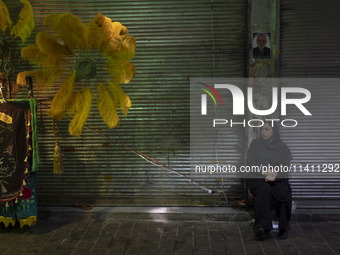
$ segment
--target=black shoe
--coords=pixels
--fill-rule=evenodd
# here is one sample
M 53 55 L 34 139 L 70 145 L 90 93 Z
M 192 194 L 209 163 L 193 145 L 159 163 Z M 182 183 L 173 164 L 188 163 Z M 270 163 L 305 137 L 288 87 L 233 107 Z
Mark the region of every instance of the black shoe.
M 263 239 L 263 238 L 265 231 L 263 228 L 259 228 L 254 230 L 255 234 L 255 240 L 260 241 L 264 240 Z
M 285 229 L 280 229 L 278 235 L 279 239 L 284 240 L 288 238 L 288 231 Z

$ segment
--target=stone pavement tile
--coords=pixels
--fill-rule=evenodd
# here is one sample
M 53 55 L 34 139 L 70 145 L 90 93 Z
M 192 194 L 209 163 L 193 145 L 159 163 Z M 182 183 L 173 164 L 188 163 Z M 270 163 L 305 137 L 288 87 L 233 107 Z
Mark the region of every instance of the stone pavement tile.
M 226 228 L 226 223 L 224 222 L 217 222 L 211 221 L 211 223 L 210 221 L 208 225 L 209 227 L 209 231 L 220 230 L 225 230 Z
M 316 252 L 313 248 L 307 237 L 305 235 L 304 231 L 300 228 L 299 224 L 291 224 L 290 226 L 289 237 L 292 241 L 299 252 L 309 251 L 312 252 Z
M 277 242 L 275 238 L 270 234 L 268 235 L 267 233 L 268 238 L 265 238 L 264 242 L 261 242 L 262 248 L 265 254 L 274 254 L 280 250 L 280 247 L 279 247 Z
M 194 232 L 195 236 L 208 236 L 208 226 L 207 222 L 195 222 L 194 225 Z
M 194 241 L 193 245 L 195 249 L 200 250 L 208 250 L 210 249 L 210 245 L 209 238 L 208 236 L 196 236 L 194 237 Z
M 7 255 L 20 255 L 22 254 L 22 250 L 21 248 L 17 248 L 14 246 L 10 247 L 2 254 Z
M 100 248 L 104 248 L 107 249 L 111 247 L 113 242 L 113 236 L 109 235 L 110 236 L 102 236 L 98 237 L 98 238 L 95 244 L 94 249 Z
M 124 252 L 127 242 L 123 241 L 113 241 L 110 248 L 108 250 L 108 254 L 121 255 L 119 254 L 123 255 L 124 253 Z
M 43 234 L 38 235 L 32 234 L 33 237 L 31 243 L 30 241 L 29 247 L 26 248 L 26 252 L 27 250 L 32 251 L 38 251 L 42 250 L 42 249 L 51 238 L 53 236 L 54 232 L 53 233 L 49 233 Z
M 7 247 L 15 242 L 18 236 L 18 234 L 14 233 L 3 232 L 1 233 L 0 234 L 0 250 L 3 247 Z
M 176 241 L 175 249 L 176 255 L 188 255 L 193 253 L 192 245 L 191 243 L 187 243 L 179 241 Z
M 135 222 L 134 227 L 133 225 L 132 235 L 145 235 L 148 231 L 149 226 L 149 222 L 147 221 L 142 221 L 138 222 Z
M 114 240 L 127 241 L 129 240 L 131 233 L 133 228 L 134 222 L 130 221 L 124 221 L 119 225 L 119 229 L 118 227 L 117 231 L 114 236 Z
M 319 232 L 322 237 L 326 240 L 328 245 L 331 249 L 333 251 L 337 254 L 340 254 L 340 223 L 338 222 L 334 222 L 336 223 L 314 223 L 314 224 L 316 228 Z
M 289 236 L 287 239 L 283 240 L 278 239 L 278 235 L 277 237 L 278 232 L 276 231 L 271 231 L 271 233 L 270 233 L 274 240 L 275 238 L 278 245 L 280 250 L 281 250 L 282 254 L 286 254 L 298 255 L 299 253 L 297 250 L 297 248 L 291 237 L 291 234 L 289 234 Z
M 73 253 L 74 249 L 69 248 L 65 248 L 61 247 L 53 254 L 56 255 L 71 255 Z
M 91 251 L 94 246 L 95 246 L 95 242 L 93 241 L 81 241 L 77 244 L 79 245 L 75 248 L 78 250 L 80 249 L 83 250 Z
M 150 254 L 160 254 L 158 253 L 163 254 L 161 253 L 160 252 L 160 243 L 155 241 L 151 240 L 148 239 L 143 250 L 143 254 L 147 255 Z M 167 247 L 164 247 L 163 250 L 167 250 Z
M 328 255 L 332 254 L 336 254 L 335 251 L 330 248 L 328 244 L 315 244 L 317 245 L 313 245 L 313 247 L 318 254 L 328 254 Z
M 161 236 L 163 233 L 163 223 L 161 222 L 154 222 L 150 221 L 148 227 L 147 232 L 147 236 L 148 240 L 150 240 L 159 241 Z
M 245 253 L 249 255 L 253 255 L 264 254 L 263 251 L 263 249 L 261 243 L 263 243 L 255 240 L 254 239 L 254 235 L 252 227 L 249 223 L 250 222 L 239 222 L 238 224 L 241 237 L 244 243 L 243 242 Z
M 163 224 L 163 227 L 162 238 L 167 237 L 173 237 L 177 236 L 178 230 L 178 222 L 167 222 Z
M 91 254 L 91 251 L 90 251 L 86 249 L 78 248 L 79 249 L 74 250 L 72 254 L 73 255 L 87 255 Z M 111 254 L 116 254 L 114 253 L 113 253 Z
M 180 224 L 179 223 L 178 230 L 176 238 L 177 242 L 184 243 L 186 243 L 191 244 L 193 241 L 193 231 L 194 231 L 193 227 L 193 223 L 191 222 L 184 222 Z
M 225 239 L 224 240 L 221 236 L 221 232 L 219 231 L 214 231 L 212 232 L 211 232 L 213 235 L 210 234 L 210 249 L 212 254 L 215 255 L 221 254 L 222 255 L 227 254 L 228 248 L 228 244 Z M 217 238 L 213 236 L 214 235 L 218 236 L 217 237 Z
M 326 242 L 326 241 L 320 233 L 314 226 L 314 224 L 309 223 L 302 223 L 298 225 L 300 226 L 300 228 L 304 233 L 304 234 L 309 241 L 312 245 L 317 244 L 325 244 Z
M 209 249 L 204 249 L 194 248 L 193 251 L 193 255 L 211 255 L 211 253 Z M 214 255 L 216 254 L 214 253 L 213 253 Z
M 160 248 L 171 247 L 175 247 L 176 240 L 176 236 L 174 235 L 162 235 L 162 236 L 160 240 L 159 245 Z
M 57 230 L 52 236 L 50 240 L 57 242 L 63 242 L 67 240 L 67 238 L 71 232 L 73 230 L 69 228 L 64 229 L 66 228 L 61 228 Z
M 108 254 L 108 249 L 102 248 L 94 248 L 91 252 L 90 254 L 93 255 L 103 255 Z
M 60 243 L 58 242 L 52 242 L 50 241 L 46 243 L 46 245 L 42 248 L 40 253 L 45 255 L 50 254 L 55 254 L 58 250 L 60 247 Z

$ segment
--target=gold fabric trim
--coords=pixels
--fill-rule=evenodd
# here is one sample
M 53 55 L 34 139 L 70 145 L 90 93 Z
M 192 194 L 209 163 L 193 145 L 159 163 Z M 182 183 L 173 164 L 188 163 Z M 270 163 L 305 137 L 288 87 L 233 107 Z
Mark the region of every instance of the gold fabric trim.
M 14 227 L 17 221 L 20 223 L 20 228 L 24 227 L 26 225 L 30 227 L 36 224 L 37 220 L 37 217 L 35 216 L 31 216 L 27 218 L 21 219 L 17 219 L 9 218 L 11 217 L 6 218 L 2 216 L 0 216 L 0 222 L 2 222 L 7 228 L 10 224 Z

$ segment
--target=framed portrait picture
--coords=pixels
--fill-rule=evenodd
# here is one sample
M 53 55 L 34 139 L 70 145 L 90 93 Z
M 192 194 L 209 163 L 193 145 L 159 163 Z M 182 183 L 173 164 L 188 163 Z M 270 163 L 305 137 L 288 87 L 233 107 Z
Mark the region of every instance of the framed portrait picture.
M 255 59 L 266 59 L 271 57 L 271 51 L 270 47 L 271 33 L 263 32 L 256 32 L 258 33 L 253 33 L 252 45 L 253 57 Z

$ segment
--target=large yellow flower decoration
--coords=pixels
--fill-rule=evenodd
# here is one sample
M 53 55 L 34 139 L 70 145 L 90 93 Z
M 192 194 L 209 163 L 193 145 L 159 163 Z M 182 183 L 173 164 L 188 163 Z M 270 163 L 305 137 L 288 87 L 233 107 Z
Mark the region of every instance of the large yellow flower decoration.
M 21 54 L 23 59 L 39 66 L 39 70 L 18 73 L 17 80 L 18 85 L 26 85 L 26 75 L 30 75 L 35 79 L 38 86 L 49 88 L 53 83 L 66 75 L 52 101 L 48 114 L 56 120 L 62 119 L 67 114 L 74 117 L 69 126 L 69 134 L 76 136 L 80 136 L 91 109 L 93 94 L 90 88 L 84 87 L 75 92 L 75 82 L 92 79 L 96 77 L 96 59 L 91 57 L 94 50 L 102 56 L 105 62 L 104 66 L 112 80 L 105 83 L 98 83 L 97 87 L 98 91 L 97 107 L 102 118 L 109 128 L 114 128 L 119 124 L 119 118 L 116 110 L 119 106 L 125 116 L 131 106 L 131 101 L 118 84 L 127 83 L 133 78 L 135 71 L 134 66 L 129 61 L 134 57 L 136 45 L 135 38 L 128 35 L 128 30 L 120 22 L 115 22 L 99 13 L 88 22 L 87 26 L 75 15 L 68 13 L 62 14 L 51 14 L 44 19 L 43 24 L 53 31 L 54 35 L 43 32 L 39 32 L 36 37 L 36 45 L 23 48 Z M 70 69 L 69 64 L 73 61 L 73 65 Z

